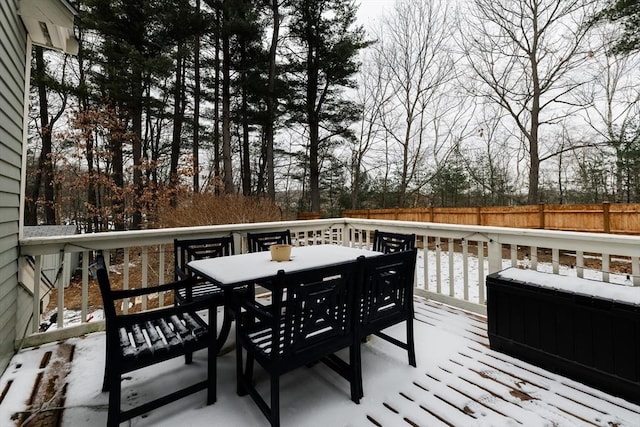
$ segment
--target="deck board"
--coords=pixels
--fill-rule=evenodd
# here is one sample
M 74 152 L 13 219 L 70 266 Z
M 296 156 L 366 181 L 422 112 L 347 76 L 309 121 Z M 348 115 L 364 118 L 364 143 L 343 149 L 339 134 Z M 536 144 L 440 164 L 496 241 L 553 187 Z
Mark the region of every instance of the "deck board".
M 640 426 L 640 408 L 636 405 L 493 350 L 489 348 L 486 319 L 481 316 L 424 299 L 418 298 L 415 305 L 415 321 L 466 338 L 467 344 L 464 348 L 436 366 L 418 366 L 424 374 L 411 382 L 415 387 L 402 386 L 398 395 L 383 402 L 382 408 L 368 414 L 374 425 L 388 426 L 405 425 L 429 426 L 434 425 L 465 426 L 477 425 L 578 426 Z M 421 417 L 411 416 L 420 413 L 415 409 L 416 405 L 424 411 Z M 411 398 L 406 399 L 401 394 Z
M 282 426 L 312 427 L 329 425 L 354 427 L 397 426 L 423 427 L 514 426 L 585 426 L 640 427 L 640 406 L 577 382 L 489 348 L 486 318 L 422 298 L 416 298 L 414 326 L 419 347 L 417 368 L 408 366 L 406 352 L 374 336 L 362 347 L 363 361 L 364 397 L 358 406 L 348 399 L 348 388 L 343 380 L 321 364 L 311 369 L 297 370 L 281 382 Z M 197 394 L 180 403 L 151 412 L 147 417 L 136 419 L 136 426 L 176 425 L 177 417 L 186 425 L 264 425 L 264 418 L 249 399 L 238 397 L 235 392 L 235 356 L 232 352 L 218 358 L 218 404 L 203 407 L 203 397 Z M 93 334 L 89 337 L 69 340 L 77 346 L 70 377 L 84 375 L 82 383 L 92 381 L 88 391 L 69 390 L 62 426 L 74 426 L 80 419 L 99 426 L 106 421 L 106 393 L 100 393 L 103 363 L 86 359 L 88 355 L 95 357 L 95 351 L 88 351 L 97 344 L 103 349 L 105 335 Z M 31 354 L 41 350 L 26 351 L 20 356 L 21 366 L 13 366 L 0 381 L 0 390 L 9 388 L 8 394 L 29 390 L 26 386 L 10 387 L 6 380 L 12 380 L 17 385 L 25 380 L 19 373 L 35 375 L 43 370 L 37 366 L 40 359 Z M 148 382 L 155 373 L 150 372 L 129 381 L 127 399 L 136 400 L 136 396 L 152 392 L 156 388 Z M 189 368 L 190 375 L 199 375 L 206 359 L 206 351 L 194 354 L 195 365 Z M 167 362 L 165 369 L 185 369 L 182 359 Z M 390 334 L 403 340 L 404 324 L 390 328 Z M 381 369 L 393 372 L 391 380 Z M 259 376 L 257 381 L 264 382 L 264 376 Z M 55 352 L 51 344 L 47 351 Z M 317 402 L 317 396 L 322 396 L 322 402 Z M 447 344 L 438 341 L 451 340 Z

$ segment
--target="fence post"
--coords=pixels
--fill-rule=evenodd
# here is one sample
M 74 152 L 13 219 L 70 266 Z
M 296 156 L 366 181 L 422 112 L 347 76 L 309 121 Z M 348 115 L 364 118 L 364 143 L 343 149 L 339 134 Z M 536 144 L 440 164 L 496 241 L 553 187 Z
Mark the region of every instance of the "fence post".
M 610 233 L 610 203 L 608 202 L 603 202 L 603 228 L 605 233 Z
M 541 229 L 545 229 L 545 207 L 544 203 L 539 203 L 538 208 L 539 206 L 539 228 Z
M 432 206 L 429 207 L 430 222 L 434 222 L 434 207 Z
M 480 226 L 482 225 L 482 221 L 481 206 L 477 206 L 476 209 L 476 224 Z

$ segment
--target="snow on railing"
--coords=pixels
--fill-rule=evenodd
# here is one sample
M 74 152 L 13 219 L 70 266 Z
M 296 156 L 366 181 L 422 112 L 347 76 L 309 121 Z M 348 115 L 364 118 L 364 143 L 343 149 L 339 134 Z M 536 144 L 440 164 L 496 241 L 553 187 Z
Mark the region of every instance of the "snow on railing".
M 111 266 L 115 274 L 122 274 L 122 284 L 125 289 L 132 285 L 131 272 L 137 271 L 135 285 L 145 287 L 152 283 L 162 283 L 173 279 L 173 239 L 211 237 L 233 234 L 236 252 L 246 252 L 246 233 L 287 229 L 291 231 L 293 245 L 337 244 L 366 248 L 371 247 L 374 230 L 416 234 L 419 257 L 416 272 L 416 294 L 483 314 L 486 313 L 485 298 L 485 275 L 510 266 L 546 271 L 556 274 L 573 275 L 621 285 L 640 285 L 640 237 L 587 233 L 399 221 L 336 218 L 330 219 L 190 227 L 88 234 L 59 237 L 28 238 L 20 241 L 21 273 L 27 267 L 26 256 L 34 257 L 32 315 L 28 325 L 19 325 L 18 337 L 27 331 L 28 340 L 33 344 L 81 334 L 101 326 L 87 320 L 102 317 L 91 312 L 95 307 L 89 307 L 90 262 L 97 250 L 106 254 L 117 254 L 118 264 Z M 81 253 L 81 300 L 79 313 L 73 326 L 65 321 L 65 288 L 61 280 L 56 283 L 57 297 L 52 310 L 42 314 L 40 286 L 33 287 L 41 278 L 42 256 L 48 254 L 64 254 Z M 43 334 L 38 334 L 42 323 L 55 316 L 54 326 Z M 142 310 L 148 309 L 148 300 L 140 300 Z M 158 306 L 165 305 L 164 296 L 158 295 Z M 25 284 L 27 276 L 19 279 Z

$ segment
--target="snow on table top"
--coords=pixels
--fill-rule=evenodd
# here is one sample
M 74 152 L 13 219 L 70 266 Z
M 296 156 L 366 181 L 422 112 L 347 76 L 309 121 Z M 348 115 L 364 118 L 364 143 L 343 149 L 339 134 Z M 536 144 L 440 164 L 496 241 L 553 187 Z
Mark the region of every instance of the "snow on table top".
M 292 247 L 291 260 L 280 262 L 272 261 L 270 251 L 243 254 L 192 261 L 188 263 L 188 267 L 198 273 L 223 285 L 238 284 L 277 274 L 280 269 L 289 272 L 318 267 L 357 259 L 361 255 L 368 257 L 379 255 L 382 253 L 368 250 L 335 245 L 312 245 L 314 246 Z
M 636 305 L 640 305 L 640 287 L 636 287 L 624 285 L 602 282 L 575 277 L 570 277 L 540 272 L 535 270 L 514 268 L 508 268 L 497 273 L 501 277 L 535 284 L 544 287 L 587 296 L 592 296 Z

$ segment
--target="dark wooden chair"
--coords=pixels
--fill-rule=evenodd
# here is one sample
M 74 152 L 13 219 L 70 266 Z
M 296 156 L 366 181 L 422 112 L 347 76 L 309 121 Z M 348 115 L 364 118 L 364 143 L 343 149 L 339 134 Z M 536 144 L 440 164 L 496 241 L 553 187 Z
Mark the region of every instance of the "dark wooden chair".
M 193 278 L 156 286 L 125 290 L 112 290 L 104 259 L 100 254 L 97 259 L 97 268 L 96 272 L 104 306 L 106 329 L 106 356 L 103 391 L 109 391 L 109 401 L 107 425 L 111 427 L 201 390 L 207 389 L 207 405 L 216 401 L 216 357 L 208 357 L 207 372 L 202 381 L 125 411 L 121 410 L 122 375 L 127 373 L 202 349 L 207 348 L 210 356 L 215 354 L 216 349 L 215 340 L 216 320 L 214 299 L 203 298 L 182 304 L 139 313 L 118 314 L 116 310 L 116 301 L 160 292 L 175 291 L 193 285 Z M 209 315 L 209 325 L 196 312 L 207 308 Z M 158 375 L 177 375 L 173 370 L 159 370 Z
M 373 245 L 373 250 L 378 252 L 389 253 L 401 251 L 407 251 L 415 248 L 415 241 L 416 237 L 415 234 L 406 234 L 386 232 L 380 231 L 376 229 L 374 232 Z
M 337 264 L 327 267 L 285 274 L 282 270 L 274 277 L 260 281 L 259 285 L 272 291 L 272 304 L 264 307 L 250 298 L 240 299 L 236 310 L 244 310 L 241 315 L 237 312 L 236 338 L 237 386 L 239 395 L 249 394 L 274 427 L 279 425 L 279 386 L 280 376 L 297 368 L 309 365 L 321 360 L 350 382 L 350 399 L 359 404 L 360 391 L 358 382 L 360 357 L 360 342 L 355 339 L 353 315 L 357 303 L 359 284 L 361 277 L 361 259 L 353 262 Z M 268 373 L 270 378 L 270 404 L 259 394 L 254 385 L 253 375 L 254 361 L 258 362 Z M 334 354 L 337 350 L 349 347 L 349 362 L 344 361 Z M 247 354 L 246 366 L 243 370 L 243 351 Z
M 407 251 L 395 252 L 379 256 L 364 259 L 364 271 L 360 302 L 360 324 L 358 330 L 359 335 L 358 339 L 364 341 L 368 335 L 375 335 L 407 351 L 409 365 L 416 367 L 416 362 L 413 324 L 413 293 L 416 258 L 416 248 Z M 381 331 L 400 322 L 406 322 L 406 342 L 401 341 Z M 361 372 L 359 382 L 361 397 L 363 394 Z
M 195 260 L 233 255 L 235 254 L 235 249 L 233 235 L 228 236 L 192 239 L 174 239 L 174 254 L 175 276 L 176 280 L 194 276 L 187 266 L 188 262 Z M 224 319 L 217 339 L 219 351 L 226 340 L 229 333 L 233 316 L 232 310 L 229 306 L 229 301 L 223 289 L 219 286 L 204 279 L 199 278 L 193 286 L 181 289 L 174 294 L 175 302 L 179 304 L 202 298 L 213 298 L 215 306 L 224 306 Z
M 282 231 L 277 231 L 258 233 L 247 233 L 248 252 L 259 252 L 268 251 L 271 245 L 276 244 L 291 244 L 291 235 L 289 230 Z
M 192 274 L 187 267 L 188 262 L 195 260 L 233 255 L 235 252 L 233 236 L 192 239 L 174 239 L 174 250 L 175 280 L 191 276 Z M 222 303 L 223 290 L 220 287 L 209 282 L 202 282 L 190 289 L 182 290 L 174 296 L 178 303 L 203 296 L 219 295 Z

